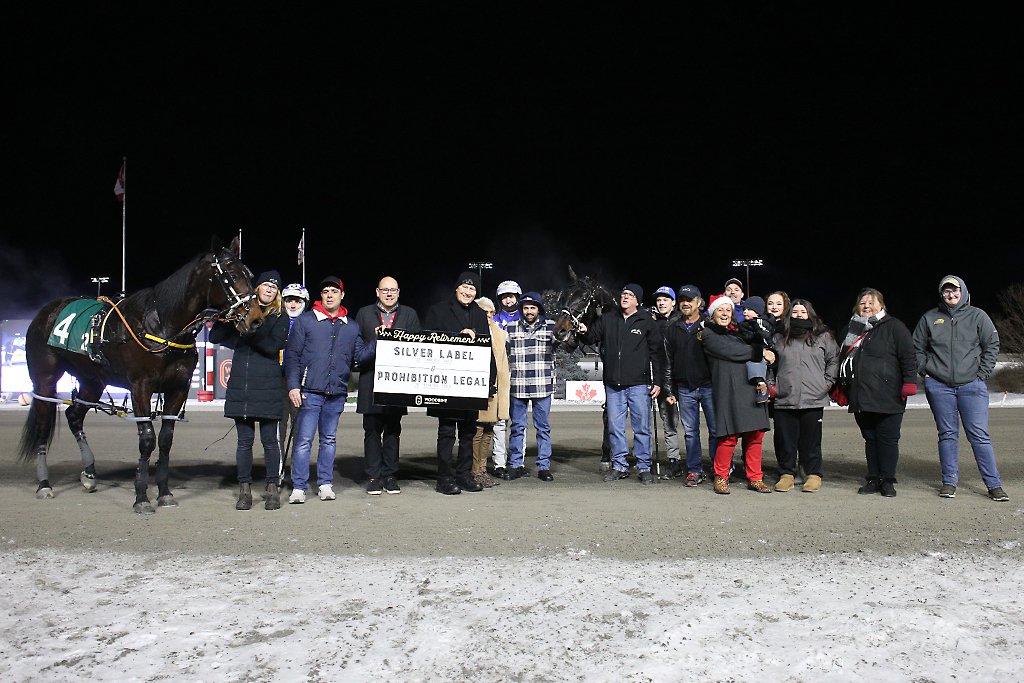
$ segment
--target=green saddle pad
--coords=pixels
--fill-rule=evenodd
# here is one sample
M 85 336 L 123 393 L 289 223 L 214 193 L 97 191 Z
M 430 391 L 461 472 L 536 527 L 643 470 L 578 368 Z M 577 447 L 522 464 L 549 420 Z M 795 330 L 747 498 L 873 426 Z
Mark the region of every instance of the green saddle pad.
M 48 338 L 48 344 L 55 347 L 78 353 L 89 355 L 91 350 L 91 341 L 92 317 L 98 313 L 102 313 L 105 307 L 105 303 L 91 299 L 78 299 L 67 304 L 58 315 L 53 329 Z

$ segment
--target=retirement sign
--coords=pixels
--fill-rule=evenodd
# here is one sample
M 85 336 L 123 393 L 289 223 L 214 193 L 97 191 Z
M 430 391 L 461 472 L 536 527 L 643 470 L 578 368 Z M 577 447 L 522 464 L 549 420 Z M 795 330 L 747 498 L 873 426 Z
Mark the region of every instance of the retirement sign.
M 491 336 L 479 336 L 475 339 L 445 332 L 409 332 L 399 329 L 378 330 L 376 357 L 374 371 L 374 403 L 378 405 L 436 407 L 459 410 L 486 410 L 490 390 Z

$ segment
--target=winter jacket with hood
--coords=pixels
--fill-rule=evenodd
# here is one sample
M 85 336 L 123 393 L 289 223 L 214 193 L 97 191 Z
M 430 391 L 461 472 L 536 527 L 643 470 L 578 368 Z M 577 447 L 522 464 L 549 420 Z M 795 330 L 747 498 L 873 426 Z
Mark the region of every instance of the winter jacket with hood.
M 773 404 L 776 409 L 788 409 L 797 410 L 828 407 L 830 400 L 828 393 L 838 377 L 839 348 L 830 331 L 825 330 L 815 338 L 808 329 L 807 334 L 791 336 L 787 344 L 783 334 L 776 334 L 774 344 L 777 356 L 777 362 L 772 366 L 775 374 L 776 395 Z
M 971 305 L 969 291 L 965 281 L 957 275 L 949 275 L 941 279 L 939 287 L 940 299 L 938 306 L 925 313 L 918 322 L 913 335 L 918 374 L 928 376 L 954 387 L 970 383 L 978 379 L 987 380 L 994 371 L 1000 344 L 997 329 L 988 315 L 982 310 Z M 954 280 L 960 284 L 961 298 L 955 306 L 949 306 L 941 297 L 942 285 Z
M 313 309 L 304 313 L 294 320 L 288 339 L 284 365 L 286 385 L 289 390 L 299 388 L 304 391 L 332 396 L 347 395 L 351 369 L 355 362 L 364 362 L 374 357 L 376 350 L 376 337 L 364 342 L 360 332 L 359 325 L 343 314 L 332 318 L 315 305 Z

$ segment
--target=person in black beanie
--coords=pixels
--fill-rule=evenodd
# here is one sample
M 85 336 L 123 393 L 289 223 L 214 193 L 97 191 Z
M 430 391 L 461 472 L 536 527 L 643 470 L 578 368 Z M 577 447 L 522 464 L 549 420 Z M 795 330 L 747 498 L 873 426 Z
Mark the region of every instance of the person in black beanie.
M 234 419 L 237 433 L 236 464 L 239 486 L 239 495 L 235 505 L 236 510 L 250 510 L 253 502 L 252 493 L 253 448 L 257 422 L 264 452 L 265 472 L 265 510 L 275 510 L 280 508 L 279 480 L 281 455 L 278 428 L 284 409 L 281 399 L 284 383 L 279 353 L 285 345 L 288 334 L 288 317 L 282 315 L 281 277 L 277 271 L 265 271 L 255 280 L 258 303 L 264 313 L 264 325 L 249 334 L 239 334 L 232 324 L 221 322 L 215 323 L 210 332 L 209 341 L 233 349 L 233 354 L 230 377 L 227 384 L 224 408 L 225 417 Z
M 473 441 L 476 431 L 477 410 L 455 410 L 429 407 L 426 414 L 438 418 L 437 455 L 438 469 L 436 491 L 446 495 L 456 495 L 462 491 L 479 492 L 484 488 L 472 478 Z M 474 301 L 480 289 L 480 277 L 472 271 L 465 271 L 457 278 L 453 295 L 433 305 L 426 313 L 424 329 L 473 336 L 489 334 L 487 315 Z M 456 438 L 458 442 L 458 452 L 453 468 L 452 459 Z

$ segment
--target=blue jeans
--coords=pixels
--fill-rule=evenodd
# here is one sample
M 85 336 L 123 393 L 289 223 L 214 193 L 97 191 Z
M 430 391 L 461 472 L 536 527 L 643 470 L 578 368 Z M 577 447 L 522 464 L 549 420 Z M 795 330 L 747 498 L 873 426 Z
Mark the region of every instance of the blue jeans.
M 954 485 L 958 484 L 959 450 L 959 427 L 961 420 L 968 440 L 971 445 L 982 478 L 987 488 L 991 489 L 1002 486 L 988 429 L 989 399 L 987 385 L 980 379 L 958 387 L 954 387 L 927 376 L 924 383 L 927 399 L 936 424 L 938 435 L 938 447 L 942 478 L 942 482 Z
M 687 472 L 698 473 L 702 472 L 702 455 L 700 437 L 700 412 L 703 410 L 709 437 L 709 457 L 713 460 L 717 444 L 715 421 L 715 411 L 712 399 L 712 385 L 708 383 L 694 389 L 678 388 L 677 397 L 680 419 L 683 427 L 686 453 Z
M 611 448 L 612 468 L 624 472 L 629 470 L 627 459 L 629 449 L 626 436 L 626 416 L 628 411 L 634 434 L 634 453 L 637 471 L 642 472 L 650 471 L 652 458 L 651 419 L 652 405 L 648 385 L 637 385 L 619 389 L 605 384 L 609 443 Z
M 308 488 L 311 448 L 314 435 L 319 431 L 319 443 L 317 465 L 317 484 L 332 484 L 336 449 L 336 435 L 340 416 L 344 409 L 346 400 L 346 395 L 329 396 L 303 392 L 302 401 L 295 418 L 295 431 L 292 467 L 292 485 L 295 490 L 304 490 Z
M 509 454 L 509 466 L 514 468 L 523 466 L 525 454 L 525 433 L 527 425 L 527 410 L 532 401 L 532 408 L 533 424 L 536 432 L 537 454 L 535 462 L 537 470 L 550 470 L 551 445 L 549 416 L 552 399 L 550 395 L 543 398 L 519 398 L 512 396 L 510 402 L 510 414 L 512 426 L 510 431 Z

